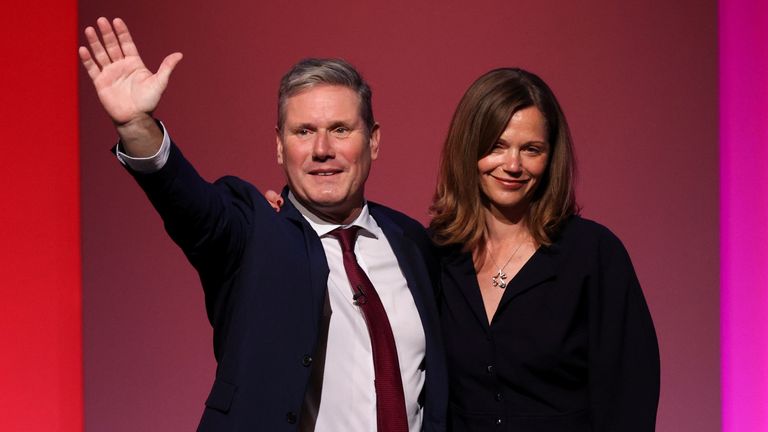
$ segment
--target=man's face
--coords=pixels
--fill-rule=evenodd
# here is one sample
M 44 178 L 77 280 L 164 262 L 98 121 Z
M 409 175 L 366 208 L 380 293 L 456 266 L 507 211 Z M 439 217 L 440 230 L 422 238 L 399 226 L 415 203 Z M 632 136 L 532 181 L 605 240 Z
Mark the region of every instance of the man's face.
M 357 215 L 363 204 L 364 185 L 370 169 L 371 161 L 377 158 L 380 132 L 377 124 L 369 134 L 360 114 L 360 98 L 352 89 L 343 86 L 329 85 L 316 85 L 287 99 L 284 108 L 284 123 L 282 132 L 277 130 L 277 160 L 285 171 L 290 189 L 299 201 L 314 213 L 329 221 L 340 223 L 350 223 Z

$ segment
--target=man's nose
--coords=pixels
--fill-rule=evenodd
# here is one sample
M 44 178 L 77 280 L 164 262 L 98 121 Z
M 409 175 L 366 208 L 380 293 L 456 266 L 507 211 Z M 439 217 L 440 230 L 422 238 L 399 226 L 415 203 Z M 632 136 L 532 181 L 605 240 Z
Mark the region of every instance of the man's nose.
M 329 136 L 327 131 L 322 130 L 315 133 L 315 139 L 313 143 L 313 158 L 323 160 L 334 157 L 333 147 Z

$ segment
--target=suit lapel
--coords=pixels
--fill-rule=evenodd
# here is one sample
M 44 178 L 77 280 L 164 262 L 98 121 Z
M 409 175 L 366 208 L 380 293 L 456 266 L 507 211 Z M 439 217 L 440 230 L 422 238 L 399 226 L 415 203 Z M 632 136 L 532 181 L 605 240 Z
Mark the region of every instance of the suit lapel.
M 430 327 L 424 314 L 426 310 L 425 301 L 425 290 L 431 295 L 432 284 L 424 265 L 415 265 L 415 263 L 424 263 L 424 258 L 419 250 L 404 233 L 400 226 L 395 223 L 382 212 L 377 211 L 376 206 L 369 203 L 369 210 L 381 229 L 390 244 L 409 287 L 426 332 Z
M 320 239 L 316 233 L 294 205 L 288 198 L 288 189 L 286 186 L 282 193 L 284 200 L 284 204 L 279 214 L 295 224 L 301 230 L 308 258 L 307 268 L 311 294 L 312 298 L 312 305 L 317 308 L 314 312 L 318 317 L 322 315 L 322 310 L 328 287 L 328 279 L 329 269 L 325 253 Z M 316 320 L 312 320 L 315 326 L 317 324 Z
M 369 210 L 384 234 L 392 249 L 411 293 L 421 321 L 425 336 L 426 350 L 423 366 L 427 371 L 425 384 L 422 393 L 419 397 L 419 403 L 425 407 L 424 414 L 425 429 L 436 430 L 440 427 L 430 427 L 426 425 L 443 425 L 445 421 L 445 399 L 448 393 L 447 384 L 447 374 L 442 337 L 440 330 L 438 312 L 434 299 L 435 293 L 432 279 L 430 275 L 430 268 L 434 256 L 425 257 L 423 249 L 419 245 L 417 240 L 411 238 L 406 231 L 375 204 L 369 202 Z M 437 263 L 435 259 L 433 269 L 437 271 Z

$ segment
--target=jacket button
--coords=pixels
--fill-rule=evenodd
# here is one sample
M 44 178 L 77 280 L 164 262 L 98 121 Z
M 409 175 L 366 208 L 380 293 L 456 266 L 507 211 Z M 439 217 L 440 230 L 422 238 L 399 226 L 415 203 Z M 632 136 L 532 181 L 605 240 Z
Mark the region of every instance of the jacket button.
M 311 356 L 309 355 L 305 355 L 302 359 L 302 364 L 305 368 L 306 367 L 310 366 L 313 360 Z
M 503 399 L 503 395 L 502 393 L 498 393 L 495 395 L 495 399 L 498 401 L 502 401 Z
M 494 373 L 494 366 L 492 365 L 488 365 L 486 369 L 486 371 L 489 375 L 493 375 Z
M 496 425 L 499 426 L 502 424 L 502 420 L 501 418 L 497 418 L 495 422 Z
M 295 424 L 297 421 L 297 415 L 293 412 L 288 412 L 286 415 L 286 419 L 289 424 Z

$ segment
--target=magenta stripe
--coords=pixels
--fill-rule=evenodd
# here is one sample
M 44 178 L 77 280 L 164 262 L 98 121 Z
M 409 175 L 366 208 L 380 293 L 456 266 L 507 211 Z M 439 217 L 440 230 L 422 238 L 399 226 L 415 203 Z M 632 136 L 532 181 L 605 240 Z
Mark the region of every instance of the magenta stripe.
M 764 0 L 721 0 L 719 7 L 720 27 L 720 190 L 721 294 L 721 379 L 723 432 L 768 431 L 768 3 Z

